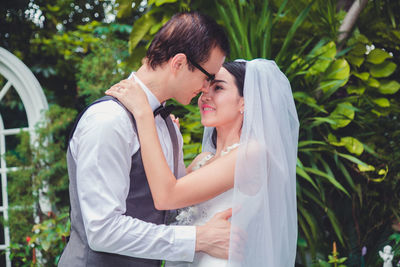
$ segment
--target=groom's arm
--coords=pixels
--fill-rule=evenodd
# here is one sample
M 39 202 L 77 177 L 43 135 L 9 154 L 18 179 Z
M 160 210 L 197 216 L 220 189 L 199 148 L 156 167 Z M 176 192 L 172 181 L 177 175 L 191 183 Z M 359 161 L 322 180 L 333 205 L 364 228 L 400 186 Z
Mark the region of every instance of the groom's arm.
M 229 254 L 230 233 L 231 225 L 228 220 L 232 215 L 232 209 L 229 209 L 222 212 L 218 213 L 209 221 L 205 225 L 196 227 L 196 251 L 201 251 L 215 257 L 227 259 Z
M 71 142 L 71 152 L 77 162 L 77 183 L 79 200 L 87 238 L 89 245 L 93 250 L 142 258 L 159 259 L 165 259 L 175 261 L 192 261 L 194 256 L 196 235 L 196 230 L 194 226 L 173 226 L 157 225 L 124 215 L 126 208 L 126 198 L 129 192 L 131 156 L 135 149 L 133 128 L 125 110 L 113 101 L 106 101 L 95 105 L 89 108 L 80 121 Z

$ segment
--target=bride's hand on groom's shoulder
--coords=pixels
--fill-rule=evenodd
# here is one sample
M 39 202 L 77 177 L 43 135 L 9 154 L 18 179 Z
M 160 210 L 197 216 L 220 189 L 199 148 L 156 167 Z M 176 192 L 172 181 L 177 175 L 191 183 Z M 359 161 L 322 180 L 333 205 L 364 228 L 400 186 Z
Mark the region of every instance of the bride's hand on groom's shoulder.
M 180 128 L 180 126 L 179 117 L 175 117 L 175 115 L 174 114 L 170 114 L 170 116 L 172 120 L 178 127 L 179 130 Z
M 114 85 L 109 89 L 105 93 L 118 99 L 136 118 L 139 116 L 146 115 L 147 113 L 152 114 L 152 110 L 148 102 L 147 96 L 139 84 L 134 81 L 136 80 L 130 79 L 125 79 Z

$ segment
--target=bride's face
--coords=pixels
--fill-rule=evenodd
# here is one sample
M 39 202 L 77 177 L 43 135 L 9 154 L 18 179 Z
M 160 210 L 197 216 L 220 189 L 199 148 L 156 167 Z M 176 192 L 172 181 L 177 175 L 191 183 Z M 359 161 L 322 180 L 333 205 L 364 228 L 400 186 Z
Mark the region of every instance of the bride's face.
M 240 96 L 236 85 L 234 76 L 229 73 L 223 66 L 216 75 L 215 81 L 210 87 L 208 91 L 203 92 L 198 101 L 201 114 L 201 121 L 204 126 L 213 127 L 228 126 L 232 127 L 236 125 L 241 125 L 243 117 L 240 112 L 244 110 L 244 99 Z

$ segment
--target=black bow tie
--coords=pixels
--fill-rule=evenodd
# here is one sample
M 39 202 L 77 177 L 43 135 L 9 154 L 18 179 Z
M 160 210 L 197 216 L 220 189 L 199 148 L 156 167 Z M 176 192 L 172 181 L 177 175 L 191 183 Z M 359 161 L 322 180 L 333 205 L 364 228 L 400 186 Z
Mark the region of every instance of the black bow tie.
M 170 114 L 174 108 L 174 106 L 170 105 L 166 107 L 165 107 L 162 105 L 160 106 L 156 109 L 155 109 L 153 113 L 155 118 L 159 113 L 161 115 L 163 119 L 166 119 Z

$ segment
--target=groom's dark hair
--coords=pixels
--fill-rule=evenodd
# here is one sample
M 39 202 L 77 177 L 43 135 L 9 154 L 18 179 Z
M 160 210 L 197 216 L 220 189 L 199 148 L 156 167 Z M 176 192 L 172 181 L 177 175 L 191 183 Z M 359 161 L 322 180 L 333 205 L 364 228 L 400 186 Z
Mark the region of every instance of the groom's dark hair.
M 228 38 L 224 30 L 213 18 L 197 12 L 182 12 L 174 15 L 160 30 L 155 36 L 146 54 L 147 62 L 153 69 L 161 65 L 179 53 L 183 53 L 193 61 L 200 64 L 206 62 L 209 58 L 211 51 L 214 47 L 219 47 L 227 57 L 230 51 Z M 190 71 L 194 71 L 194 66 L 188 61 Z

